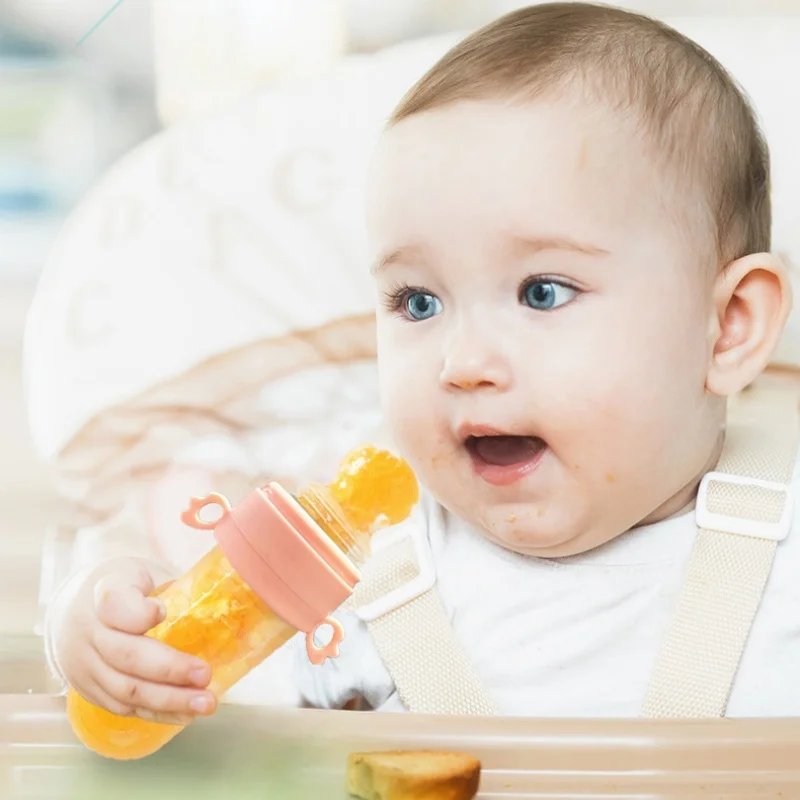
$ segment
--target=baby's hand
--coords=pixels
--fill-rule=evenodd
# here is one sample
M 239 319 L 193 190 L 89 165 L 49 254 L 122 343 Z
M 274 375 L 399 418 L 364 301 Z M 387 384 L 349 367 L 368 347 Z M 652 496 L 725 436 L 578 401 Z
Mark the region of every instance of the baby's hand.
M 180 652 L 144 634 L 164 619 L 164 608 L 160 600 L 147 596 L 154 591 L 154 580 L 149 569 L 136 559 L 119 559 L 102 566 L 85 581 L 71 601 L 53 615 L 52 642 L 55 659 L 67 683 L 88 701 L 118 715 L 137 716 L 147 720 L 175 724 L 187 724 L 198 714 L 206 715 L 214 711 L 216 702 L 212 692 L 204 691 L 211 679 L 210 667 L 200 659 Z

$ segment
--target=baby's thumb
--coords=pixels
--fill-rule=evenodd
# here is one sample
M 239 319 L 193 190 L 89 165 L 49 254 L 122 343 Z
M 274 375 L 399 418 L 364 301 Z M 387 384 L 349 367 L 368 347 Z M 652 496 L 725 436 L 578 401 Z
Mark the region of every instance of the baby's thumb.
M 108 627 L 125 633 L 136 634 L 144 634 L 164 619 L 165 608 L 160 600 L 147 596 L 154 591 L 154 581 L 148 570 L 140 564 L 132 564 L 130 569 L 105 576 L 98 581 L 94 589 L 94 602 L 97 615 L 100 622 Z

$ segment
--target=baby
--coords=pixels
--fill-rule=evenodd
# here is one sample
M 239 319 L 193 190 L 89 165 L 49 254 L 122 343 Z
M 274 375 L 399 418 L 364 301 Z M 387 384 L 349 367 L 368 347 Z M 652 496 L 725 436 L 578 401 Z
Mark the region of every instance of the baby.
M 377 323 L 380 380 L 386 423 L 427 492 L 413 523 L 425 535 L 448 620 L 493 704 L 503 715 L 637 717 L 698 534 L 693 509 L 699 482 L 718 462 L 725 438 L 726 399 L 750 384 L 766 366 L 792 305 L 786 270 L 770 251 L 769 157 L 752 110 L 731 78 L 708 53 L 667 26 L 634 13 L 583 3 L 554 3 L 515 11 L 456 45 L 405 97 L 390 119 L 373 158 L 368 196 L 368 229 L 378 294 Z M 179 723 L 214 711 L 207 665 L 141 635 L 160 620 L 164 609 L 146 594 L 165 578 L 155 565 L 125 559 L 100 566 L 50 612 L 49 629 L 55 660 L 66 681 L 92 702 L 118 713 Z M 800 715 L 800 692 L 791 691 L 800 669 L 800 534 L 781 542 L 728 705 L 729 716 Z M 296 678 L 308 705 L 337 708 L 360 696 L 374 709 L 403 710 L 402 699 L 365 623 L 356 614 L 341 612 L 347 635 L 340 657 L 314 669 L 301 653 Z

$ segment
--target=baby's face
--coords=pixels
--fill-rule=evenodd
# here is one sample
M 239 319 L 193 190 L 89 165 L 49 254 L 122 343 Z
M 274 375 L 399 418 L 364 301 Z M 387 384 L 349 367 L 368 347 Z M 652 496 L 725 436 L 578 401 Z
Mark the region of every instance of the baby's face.
M 591 549 L 644 520 L 673 513 L 686 504 L 720 437 L 721 403 L 704 388 L 713 345 L 711 332 L 713 267 L 693 236 L 679 228 L 674 195 L 642 143 L 607 111 L 546 101 L 517 106 L 488 101 L 461 104 L 411 117 L 384 134 L 372 168 L 368 221 L 379 298 L 378 347 L 383 407 L 394 436 L 422 482 L 441 503 L 508 549 L 542 556 L 567 555 Z M 702 218 L 701 209 L 689 209 L 686 218 Z

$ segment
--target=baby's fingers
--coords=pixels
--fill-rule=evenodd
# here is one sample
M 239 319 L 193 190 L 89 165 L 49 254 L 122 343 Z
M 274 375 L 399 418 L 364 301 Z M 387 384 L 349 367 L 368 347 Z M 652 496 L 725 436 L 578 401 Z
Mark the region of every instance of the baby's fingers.
M 105 667 L 98 676 L 97 682 L 102 689 L 114 701 L 114 707 L 110 709 L 115 713 L 131 713 L 151 721 L 182 721 L 178 724 L 184 724 L 199 715 L 209 715 L 216 710 L 216 699 L 211 692 L 178 687 L 146 681 L 117 672 L 110 667 Z
M 105 709 L 118 716 L 129 717 L 138 717 L 147 721 L 165 724 L 184 726 L 190 724 L 195 717 L 187 714 L 175 714 L 151 712 L 144 709 L 138 709 L 123 703 L 113 697 L 104 689 L 96 683 L 92 683 L 89 691 L 84 694 L 86 700 L 99 707 Z
M 206 663 L 197 657 L 182 653 L 155 639 L 145 636 L 128 634 L 106 628 L 100 628 L 96 633 L 94 639 L 95 648 L 105 663 L 118 672 L 153 683 L 200 688 L 205 688 L 211 680 L 211 671 Z
M 96 613 L 101 624 L 116 630 L 131 634 L 144 634 L 164 619 L 165 609 L 160 600 L 146 596 L 148 582 L 150 591 L 152 591 L 152 583 L 149 579 L 136 582 L 120 584 L 118 579 L 111 576 L 99 580 L 94 591 L 94 600 Z

